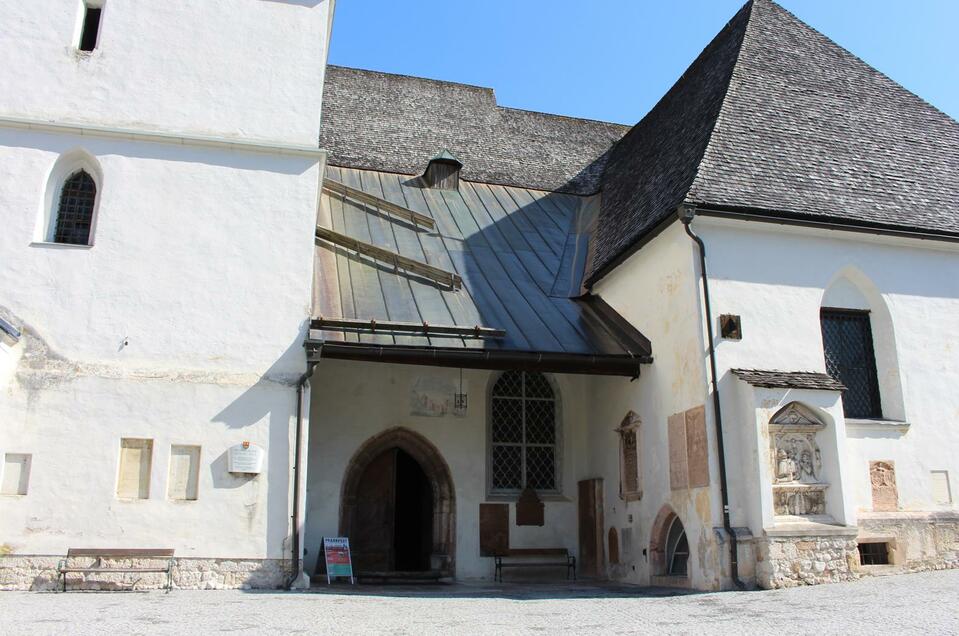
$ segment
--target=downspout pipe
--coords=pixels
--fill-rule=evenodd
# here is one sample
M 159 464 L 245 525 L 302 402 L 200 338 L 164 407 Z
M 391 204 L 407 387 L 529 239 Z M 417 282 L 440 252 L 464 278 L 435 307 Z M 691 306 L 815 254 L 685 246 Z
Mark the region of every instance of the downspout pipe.
M 702 284 L 711 378 L 711 383 L 717 442 L 721 498 L 723 513 L 723 526 L 730 539 L 730 555 L 731 577 L 735 586 L 740 590 L 745 589 L 745 585 L 739 577 L 738 566 L 738 543 L 736 534 L 731 526 L 722 419 L 721 403 L 717 380 L 717 368 L 711 307 L 706 262 L 706 248 L 703 240 L 692 231 L 691 223 L 696 213 L 695 206 L 683 205 L 678 208 L 679 219 L 683 224 L 686 234 L 698 245 Z
M 291 518 L 292 526 L 292 539 L 291 543 L 292 569 L 290 578 L 287 582 L 286 589 L 291 589 L 301 572 L 300 546 L 301 540 L 299 529 L 300 481 L 300 469 L 302 446 L 303 405 L 304 391 L 311 378 L 316 363 L 308 362 L 307 370 L 300 378 L 297 384 L 296 401 L 296 417 L 293 466 L 292 471 L 293 490 Z

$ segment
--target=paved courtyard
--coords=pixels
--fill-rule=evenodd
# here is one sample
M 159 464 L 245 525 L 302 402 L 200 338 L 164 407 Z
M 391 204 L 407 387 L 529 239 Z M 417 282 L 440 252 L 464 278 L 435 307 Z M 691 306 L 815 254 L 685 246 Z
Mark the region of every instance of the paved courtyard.
M 265 633 L 460 634 L 571 633 L 596 634 L 667 633 L 708 634 L 859 634 L 888 633 L 959 634 L 959 570 L 871 578 L 854 583 L 758 592 L 673 595 L 670 591 L 618 586 L 571 585 L 406 587 L 390 586 L 323 589 L 307 593 L 219 591 L 129 592 L 123 593 L 0 593 L 0 634 L 154 634 Z

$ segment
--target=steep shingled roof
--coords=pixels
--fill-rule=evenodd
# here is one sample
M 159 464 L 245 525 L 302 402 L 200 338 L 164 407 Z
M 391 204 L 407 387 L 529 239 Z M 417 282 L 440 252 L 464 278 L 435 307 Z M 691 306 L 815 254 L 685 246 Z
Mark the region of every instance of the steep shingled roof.
M 596 232 L 590 278 L 595 280 L 627 254 L 637 241 L 666 219 L 684 202 L 724 209 L 758 209 L 777 216 L 959 235 L 959 124 L 769 0 L 755 0 L 746 4 L 716 37 L 663 98 L 612 150 L 604 177 L 602 210 Z
M 411 174 L 421 173 L 430 157 L 446 147 L 464 164 L 461 176 L 465 180 L 585 195 L 598 191 L 606 153 L 630 128 L 622 125 L 498 107 L 492 89 L 447 82 L 329 65 L 325 79 L 320 146 L 330 151 L 330 165 Z

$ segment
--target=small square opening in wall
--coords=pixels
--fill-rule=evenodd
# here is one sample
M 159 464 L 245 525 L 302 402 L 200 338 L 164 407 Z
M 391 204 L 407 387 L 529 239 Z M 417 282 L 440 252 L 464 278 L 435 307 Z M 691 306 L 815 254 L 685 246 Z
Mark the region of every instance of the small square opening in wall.
M 720 315 L 720 327 L 721 335 L 724 339 L 733 340 L 742 340 L 741 319 L 740 315 L 726 314 Z
M 84 15 L 79 46 L 79 51 L 90 52 L 96 48 L 98 41 L 102 12 L 102 6 L 94 6 L 84 3 Z
M 873 543 L 859 543 L 858 548 L 861 565 L 867 566 L 872 565 L 889 565 L 889 554 L 888 543 L 884 542 L 875 542 Z
M 0 481 L 0 494 L 7 495 L 26 495 L 28 490 L 29 479 L 32 460 L 31 454 L 17 453 L 8 453 L 4 455 L 4 463 L 2 469 L 2 481 Z

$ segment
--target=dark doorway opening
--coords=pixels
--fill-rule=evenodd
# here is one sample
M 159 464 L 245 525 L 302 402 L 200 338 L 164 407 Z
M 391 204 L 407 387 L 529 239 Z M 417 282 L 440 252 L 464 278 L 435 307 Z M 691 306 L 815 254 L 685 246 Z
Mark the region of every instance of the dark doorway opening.
M 401 571 L 425 571 L 430 569 L 430 555 L 432 544 L 432 531 L 433 497 L 431 487 L 426 475 L 416 460 L 402 450 L 396 449 L 396 468 L 394 544 L 395 569 Z
M 421 465 L 410 455 L 401 449 L 394 447 L 382 452 L 371 461 L 364 470 L 360 480 L 352 527 L 352 547 L 359 576 L 403 572 L 422 572 L 430 570 L 433 541 L 432 526 L 434 501 L 431 484 Z

